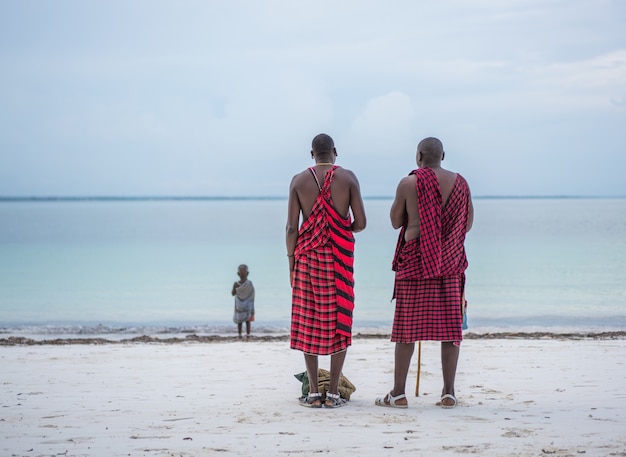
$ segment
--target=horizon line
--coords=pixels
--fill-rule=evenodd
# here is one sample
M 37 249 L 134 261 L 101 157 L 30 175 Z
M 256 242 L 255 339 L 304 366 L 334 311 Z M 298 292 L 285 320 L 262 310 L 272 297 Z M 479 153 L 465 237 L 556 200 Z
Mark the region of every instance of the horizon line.
M 38 196 L 0 196 L 0 202 L 26 202 L 30 201 L 35 202 L 72 201 L 211 201 L 264 200 L 287 200 L 287 196 L 216 196 L 173 196 L 169 195 L 127 196 L 101 195 L 65 196 Z M 619 199 L 626 198 L 626 195 L 482 195 L 471 197 L 475 199 L 561 199 Z M 363 200 L 392 200 L 394 196 L 363 196 Z

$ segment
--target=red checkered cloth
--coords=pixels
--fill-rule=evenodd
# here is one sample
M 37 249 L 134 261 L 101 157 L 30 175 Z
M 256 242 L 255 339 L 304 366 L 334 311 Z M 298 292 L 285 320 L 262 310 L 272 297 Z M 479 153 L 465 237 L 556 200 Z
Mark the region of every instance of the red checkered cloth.
M 323 186 L 318 185 L 320 192 L 309 216 L 300 227 L 296 248 L 294 252 L 295 262 L 292 295 L 291 348 L 318 355 L 329 355 L 346 349 L 351 343 L 352 314 L 354 307 L 354 289 L 353 266 L 354 238 L 351 231 L 351 217 L 344 218 L 338 214 L 332 205 L 330 187 L 337 165 L 326 173 Z M 311 169 L 313 175 L 317 181 L 316 173 Z
M 436 174 L 430 169 L 422 168 L 411 172 L 417 176 L 418 207 L 420 216 L 420 237 L 407 243 L 404 239 L 405 226 L 401 230 L 392 266 L 396 273 L 393 296 L 397 300 L 392 333 L 392 342 L 407 343 L 424 340 L 447 341 L 462 341 L 462 306 L 465 277 L 464 273 L 468 265 L 464 247 L 469 212 L 470 198 L 469 188 L 464 178 L 458 174 L 451 194 L 445 206 L 442 205 L 442 198 Z

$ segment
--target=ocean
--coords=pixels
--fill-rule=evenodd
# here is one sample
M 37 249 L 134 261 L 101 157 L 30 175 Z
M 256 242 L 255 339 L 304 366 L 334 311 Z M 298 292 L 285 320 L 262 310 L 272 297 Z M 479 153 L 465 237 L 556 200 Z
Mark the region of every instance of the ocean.
M 80 335 L 124 337 L 131 335 L 234 334 L 232 287 L 239 263 L 247 263 L 256 291 L 256 319 L 252 326 L 255 334 L 287 334 L 290 315 L 290 288 L 285 244 L 286 200 L 267 198 L 118 198 L 80 199 L 0 199 L 0 337 L 19 335 L 44 338 Z M 586 332 L 626 330 L 626 198 L 474 198 L 475 222 L 465 241 L 470 266 L 467 271 L 468 331 L 483 332 L 513 331 Z M 356 234 L 354 333 L 389 333 L 393 316 L 391 262 L 398 234 L 389 223 L 390 198 L 365 198 L 368 226 L 365 231 Z

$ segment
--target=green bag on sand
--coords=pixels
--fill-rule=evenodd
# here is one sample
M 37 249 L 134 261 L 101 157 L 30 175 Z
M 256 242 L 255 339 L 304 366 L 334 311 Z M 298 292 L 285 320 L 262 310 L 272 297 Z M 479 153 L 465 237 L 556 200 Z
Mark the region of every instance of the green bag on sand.
M 352 393 L 356 391 L 356 387 L 342 374 L 339 381 L 338 391 L 341 398 L 349 400 Z M 330 371 L 323 369 L 318 369 L 318 387 L 324 401 L 330 384 Z M 310 388 L 310 383 L 307 371 L 294 375 L 298 380 L 302 382 L 302 396 L 306 397 L 308 395 Z

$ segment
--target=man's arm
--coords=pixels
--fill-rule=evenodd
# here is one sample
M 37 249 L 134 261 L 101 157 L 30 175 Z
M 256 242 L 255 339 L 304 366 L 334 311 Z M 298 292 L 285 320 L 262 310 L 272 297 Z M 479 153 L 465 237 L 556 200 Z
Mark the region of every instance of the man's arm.
M 289 260 L 290 282 L 292 282 L 292 279 L 295 261 L 294 256 L 294 252 L 296 247 L 298 235 L 298 227 L 301 208 L 300 202 L 296 191 L 294 182 L 296 178 L 294 177 L 291 182 L 289 191 L 288 204 L 288 214 L 286 228 L 286 252 Z
M 473 225 L 474 215 L 474 209 L 472 200 L 471 196 L 470 192 L 469 198 L 469 202 L 468 217 L 466 233 L 470 231 Z M 469 189 L 468 187 L 468 191 L 469 193 Z
M 353 182 L 350 191 L 350 205 L 353 217 L 353 222 L 351 226 L 351 231 L 356 233 L 365 229 L 367 223 L 363 200 L 361 194 L 359 181 L 353 173 Z
M 407 217 L 406 204 L 406 193 L 404 189 L 406 185 L 407 178 L 403 178 L 398 184 L 395 197 L 391 207 L 390 214 L 391 223 L 393 228 L 397 229 L 403 226 L 405 222 Z

